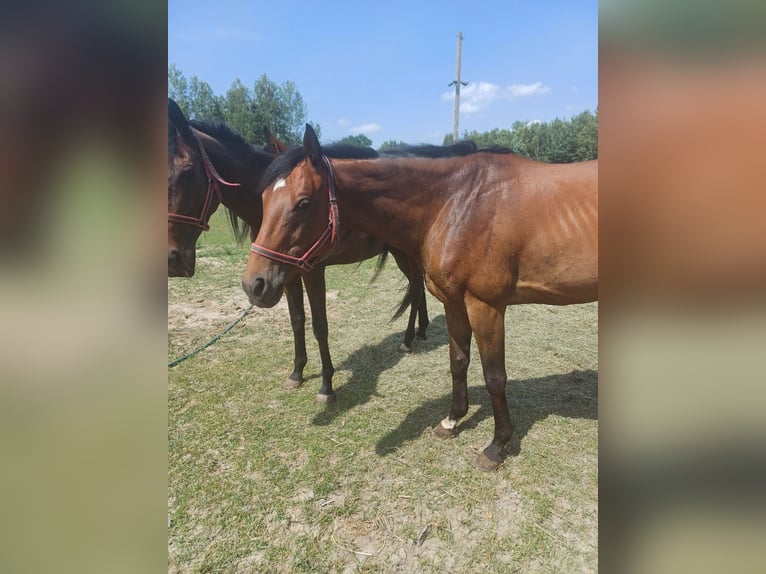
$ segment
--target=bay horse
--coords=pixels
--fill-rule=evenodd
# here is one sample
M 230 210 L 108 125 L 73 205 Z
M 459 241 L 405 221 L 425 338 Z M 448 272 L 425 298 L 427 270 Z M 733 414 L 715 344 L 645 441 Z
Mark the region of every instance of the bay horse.
M 261 199 L 258 190 L 258 181 L 275 156 L 286 151 L 286 146 L 267 133 L 268 146 L 264 149 L 247 144 L 240 135 L 224 124 L 193 120 L 189 123 L 175 101 L 168 98 L 168 276 L 192 276 L 195 270 L 196 242 L 202 231 L 209 228 L 209 218 L 222 202 L 227 208 L 230 222 L 236 234 L 243 238 L 249 227 L 255 234 L 261 225 Z M 322 368 L 322 380 L 317 398 L 317 402 L 330 402 L 336 397 L 331 384 L 334 370 L 329 350 L 324 267 L 328 265 L 355 263 L 390 251 L 409 282 L 407 294 L 393 318 L 398 317 L 410 305 L 411 311 L 401 350 L 410 352 L 414 339 L 416 314 L 419 321 L 417 336 L 425 339 L 428 320 L 422 273 L 416 262 L 394 248 L 390 250 L 382 241 L 360 233 L 349 233 L 342 238 L 337 252 L 320 265 L 307 267 L 286 284 L 285 291 L 294 339 L 294 367 L 285 384 L 290 389 L 303 384 L 303 373 L 307 360 L 305 341 L 305 315 L 303 299 L 304 284 L 311 309 L 313 331 L 319 346 Z M 378 156 L 373 149 L 348 146 L 331 146 L 330 153 L 335 156 L 358 154 L 368 157 Z M 239 217 L 246 223 L 241 227 Z
M 458 421 L 468 412 L 467 383 L 471 336 L 475 335 L 494 418 L 494 439 L 479 455 L 475 464 L 482 470 L 494 470 L 504 461 L 504 450 L 514 432 L 506 400 L 505 336 L 504 315 L 508 305 L 533 303 L 563 305 L 597 301 L 598 265 L 598 160 L 569 164 L 543 164 L 503 150 L 483 150 L 457 157 L 332 160 L 323 153 L 313 129 L 307 125 L 302 146 L 283 155 L 270 165 L 262 180 L 263 222 L 251 249 L 242 284 L 251 302 L 264 308 L 277 304 L 285 285 L 299 273 L 295 263 L 305 258 L 308 249 L 319 262 L 333 250 L 333 237 L 352 229 L 379 237 L 420 261 L 428 290 L 443 303 L 449 336 L 449 352 L 453 394 L 450 414 L 433 428 L 436 435 L 445 439 L 456 435 Z

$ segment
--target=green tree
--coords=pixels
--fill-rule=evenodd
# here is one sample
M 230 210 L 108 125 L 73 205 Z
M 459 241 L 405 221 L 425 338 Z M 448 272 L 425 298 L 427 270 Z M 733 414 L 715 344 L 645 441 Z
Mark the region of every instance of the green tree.
M 225 119 L 223 98 L 216 96 L 210 86 L 193 74 L 188 83 L 188 91 L 190 102 L 190 116 L 197 119 L 216 120 L 224 121 Z
M 255 83 L 252 96 L 251 109 L 254 123 L 261 134 L 264 127 L 268 127 L 275 136 L 289 144 L 295 145 L 301 141 L 305 127 L 306 107 L 300 94 L 292 81 L 287 81 L 280 86 L 263 74 Z
M 387 140 L 382 143 L 378 149 L 379 152 L 383 152 L 389 149 L 394 149 L 404 147 L 407 145 L 405 142 L 396 140 Z
M 343 138 L 336 143 L 369 147 L 372 146 L 372 140 L 364 134 L 358 134 L 356 135 L 350 135 Z
M 188 92 L 189 90 L 188 82 L 183 74 L 175 64 L 170 64 L 168 68 L 168 97 L 173 99 L 181 109 L 185 116 L 189 117 L 190 111 L 190 101 Z
M 195 75 L 188 80 L 174 63 L 168 67 L 168 96 L 175 100 L 187 118 L 194 119 L 224 120 L 223 102 L 221 98 L 215 95 L 210 86 Z
M 548 140 L 545 153 L 545 161 L 552 163 L 565 163 L 573 161 L 575 157 L 576 142 L 571 122 L 566 122 L 557 118 L 547 125 L 547 138 Z
M 585 111 L 572 119 L 572 124 L 575 135 L 575 157 L 578 161 L 583 160 L 594 159 L 598 157 L 598 124 L 597 111 L 595 116 L 588 111 Z
M 291 138 L 294 143 L 299 143 L 302 139 L 305 128 L 307 109 L 302 97 L 293 82 L 288 80 L 280 86 L 278 92 L 282 105 L 280 117 L 284 123 L 284 138 L 289 141 Z M 315 131 L 318 137 L 322 137 L 317 125 Z
M 239 78 L 235 79 L 225 96 L 216 95 L 208 83 L 195 76 L 187 79 L 174 63 L 168 67 L 168 96 L 174 99 L 188 118 L 224 121 L 231 127 L 241 133 L 244 139 L 252 144 L 262 142 L 265 126 L 280 140 L 292 145 L 299 143 L 302 138 L 307 115 L 306 106 L 294 83 L 289 80 L 278 86 L 264 74 L 256 81 L 252 90 L 248 89 Z M 321 137 L 321 129 L 319 125 L 314 125 L 317 135 Z
M 263 139 L 263 129 L 258 130 L 258 124 L 257 119 L 253 111 L 253 101 L 252 96 L 248 88 L 242 84 L 241 80 L 237 78 L 226 93 L 224 106 L 225 122 L 231 127 L 239 132 L 246 141 L 253 143 Z
M 598 110 L 595 115 L 587 110 L 568 120 L 556 118 L 551 123 L 515 121 L 510 130 L 497 128 L 485 133 L 463 131 L 463 139 L 472 139 L 480 148 L 494 146 L 509 147 L 518 153 L 536 160 L 552 163 L 564 163 L 594 159 L 598 158 Z M 443 141 L 444 146 L 452 142 L 452 134 L 446 134 Z

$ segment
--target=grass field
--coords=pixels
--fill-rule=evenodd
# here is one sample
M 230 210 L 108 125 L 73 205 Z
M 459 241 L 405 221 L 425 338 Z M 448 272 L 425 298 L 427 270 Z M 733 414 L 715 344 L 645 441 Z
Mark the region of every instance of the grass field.
M 468 376 L 470 409 L 455 440 L 438 440 L 429 430 L 449 412 L 451 394 L 446 327 L 441 303 L 429 295 L 430 324 L 427 341 L 416 340 L 414 354 L 399 352 L 406 318 L 388 322 L 407 284 L 391 261 L 374 284 L 369 284 L 375 260 L 356 266 L 327 268 L 328 316 L 337 401 L 325 406 L 314 403 L 321 373 L 316 342 L 309 337 L 306 382 L 300 389 L 282 389 L 292 366 L 292 336 L 285 300 L 272 309 L 252 309 L 247 318 L 213 346 L 168 371 L 169 452 L 168 565 L 170 572 L 595 572 L 597 568 L 597 368 L 598 304 L 563 307 L 528 305 L 506 311 L 507 396 L 515 431 L 507 461 L 494 473 L 482 473 L 472 466 L 477 453 L 492 439 L 493 421 L 475 344 Z M 195 278 L 168 280 L 168 359 L 174 359 L 202 343 L 234 320 L 249 303 L 239 284 L 248 249 L 234 244 L 222 213 L 215 214 L 211 231 L 200 240 Z

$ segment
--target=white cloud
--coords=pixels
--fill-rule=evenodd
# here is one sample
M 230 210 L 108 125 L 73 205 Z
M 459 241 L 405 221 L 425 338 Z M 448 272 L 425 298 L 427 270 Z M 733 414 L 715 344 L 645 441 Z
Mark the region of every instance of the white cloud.
M 537 95 L 544 95 L 550 93 L 550 87 L 543 85 L 540 81 L 530 84 L 513 84 L 505 89 L 510 97 L 521 97 Z
M 350 120 L 346 118 L 340 118 L 337 123 L 341 127 L 346 127 L 351 125 L 351 120 Z
M 487 82 L 472 83 L 465 87 L 461 88 L 461 95 L 460 106 L 462 114 L 470 114 L 478 112 L 487 107 L 496 100 L 508 100 L 519 97 L 538 96 L 550 93 L 551 88 L 538 81 L 530 84 L 514 84 L 502 88 L 498 85 Z M 442 98 L 445 102 L 454 100 L 454 91 L 442 93 Z
M 574 85 L 571 85 L 569 88 L 570 92 L 574 93 L 578 93 L 579 89 L 578 86 Z
M 349 133 L 356 134 L 368 134 L 376 132 L 382 129 L 380 125 L 376 123 L 368 123 L 357 126 L 355 126 L 349 129 Z

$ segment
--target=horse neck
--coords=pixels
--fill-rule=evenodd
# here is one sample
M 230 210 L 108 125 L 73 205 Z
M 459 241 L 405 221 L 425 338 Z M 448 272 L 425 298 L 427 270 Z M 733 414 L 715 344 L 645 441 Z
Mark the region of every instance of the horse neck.
M 347 228 L 365 232 L 413 256 L 418 256 L 424 238 L 443 202 L 449 188 L 447 184 L 448 174 L 438 169 L 435 160 L 419 159 L 380 159 L 356 161 L 336 161 L 337 182 L 336 186 L 341 225 Z M 427 194 L 413 184 L 411 165 L 429 181 L 429 190 Z
M 238 183 L 240 186 L 230 186 L 219 183 L 223 204 L 254 228 L 258 228 L 261 222 L 262 214 L 261 200 L 256 193 L 261 176 L 273 157 L 265 152 L 259 152 L 250 146 L 246 148 L 239 146 L 235 148 L 220 141 L 207 136 L 202 140 L 206 152 L 216 170 L 223 179 L 231 183 Z

